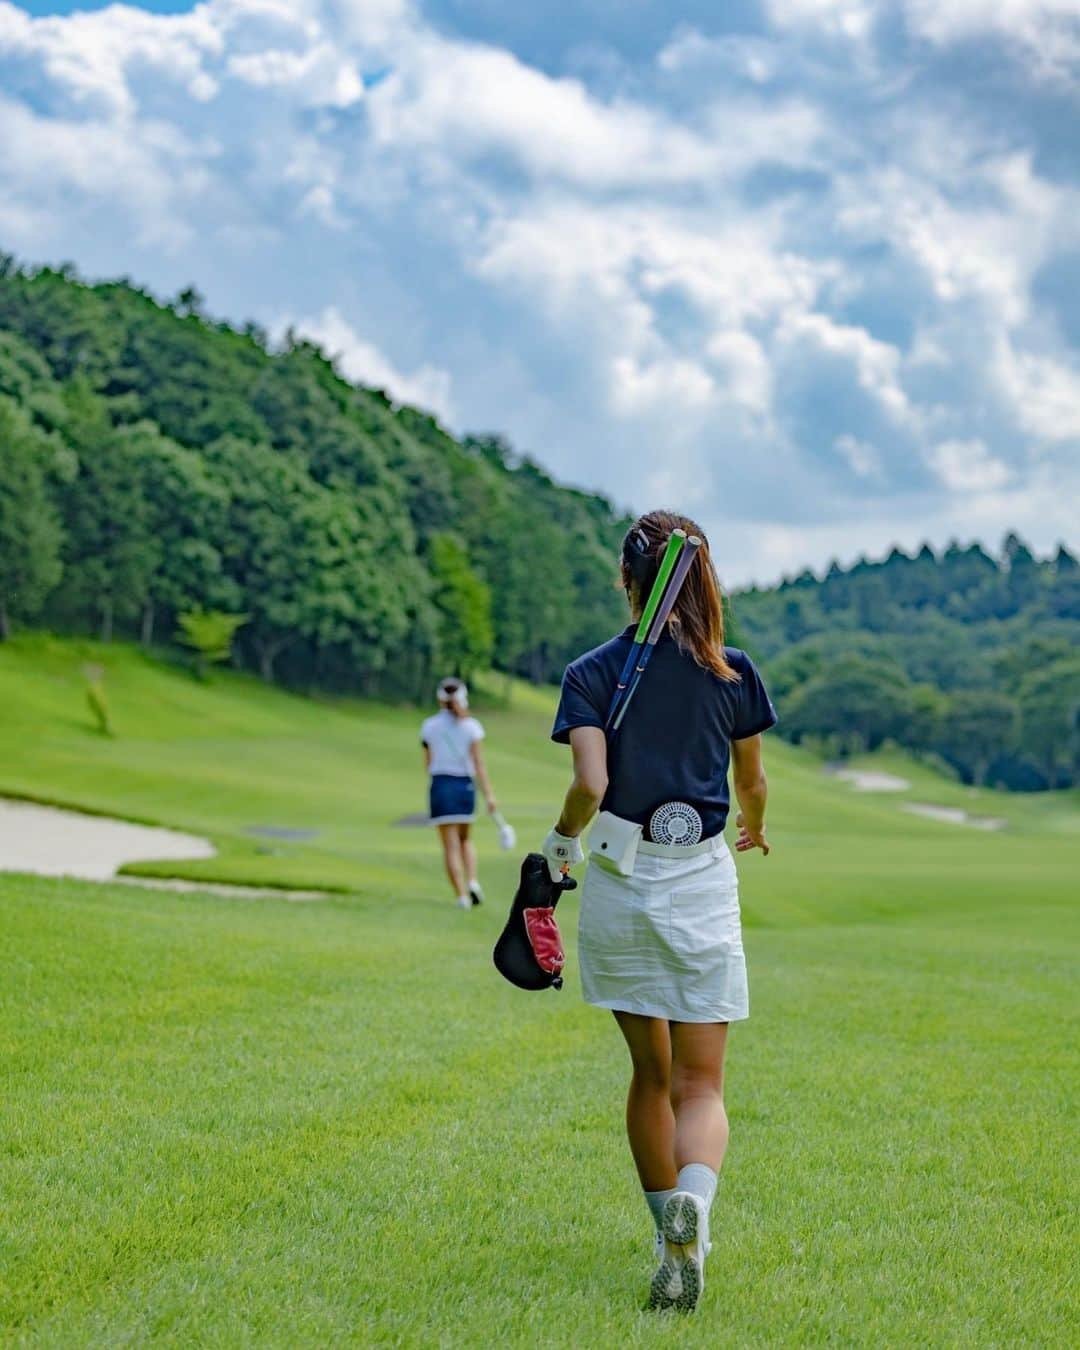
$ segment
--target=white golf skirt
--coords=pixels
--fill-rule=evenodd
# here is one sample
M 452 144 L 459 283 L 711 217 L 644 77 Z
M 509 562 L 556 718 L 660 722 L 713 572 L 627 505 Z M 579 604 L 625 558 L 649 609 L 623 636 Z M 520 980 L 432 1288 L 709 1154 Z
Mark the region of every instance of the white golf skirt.
M 735 862 L 721 835 L 711 851 L 684 859 L 638 852 L 632 877 L 625 877 L 591 861 L 584 883 L 579 920 L 579 961 L 583 996 L 588 1003 L 609 1009 L 682 1022 L 735 1022 L 750 1015 Z

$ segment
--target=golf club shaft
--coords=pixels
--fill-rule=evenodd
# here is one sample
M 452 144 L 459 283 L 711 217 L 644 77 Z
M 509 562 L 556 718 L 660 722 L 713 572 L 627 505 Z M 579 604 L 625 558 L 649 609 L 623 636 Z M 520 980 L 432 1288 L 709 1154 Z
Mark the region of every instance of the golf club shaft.
M 646 640 L 653 618 L 663 599 L 669 579 L 676 565 L 677 560 L 686 542 L 687 536 L 683 530 L 677 528 L 670 535 L 660 562 L 655 580 L 643 610 L 635 636 L 635 643 L 640 644 Z
M 670 577 L 686 540 L 685 532 L 677 529 L 670 535 L 654 581 L 640 619 L 633 643 L 625 661 L 612 697 L 607 720 L 609 725 L 615 713 L 621 696 L 627 686 L 649 632 L 653 618 L 661 602 Z
M 646 641 L 647 646 L 654 647 L 658 641 L 670 616 L 695 557 L 702 544 L 701 538 L 692 535 L 687 541 L 679 556 L 666 590 L 657 607 Z
M 643 673 L 671 614 L 690 568 L 703 541 L 696 536 L 691 536 L 682 552 L 665 593 L 656 610 L 646 643 L 641 650 L 638 661 L 611 727 L 616 730 L 620 727 L 634 693 L 641 681 Z

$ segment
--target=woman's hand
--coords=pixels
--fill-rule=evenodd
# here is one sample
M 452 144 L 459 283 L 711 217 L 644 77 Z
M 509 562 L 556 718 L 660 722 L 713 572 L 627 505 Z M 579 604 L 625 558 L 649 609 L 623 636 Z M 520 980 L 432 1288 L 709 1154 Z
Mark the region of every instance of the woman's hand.
M 494 795 L 489 792 L 486 797 L 486 808 L 489 815 L 494 815 L 498 809 L 498 804 Z
M 736 823 L 739 829 L 739 834 L 736 841 L 736 851 L 743 852 L 758 848 L 762 850 L 764 857 L 770 853 L 770 846 L 766 838 L 764 822 L 758 830 L 752 830 L 746 825 L 744 813 L 740 811 L 736 818 Z
M 554 884 L 563 880 L 569 867 L 584 861 L 584 855 L 579 837 L 568 837 L 559 833 L 557 829 L 552 829 L 545 839 L 541 847 L 541 851 L 548 864 L 550 878 Z

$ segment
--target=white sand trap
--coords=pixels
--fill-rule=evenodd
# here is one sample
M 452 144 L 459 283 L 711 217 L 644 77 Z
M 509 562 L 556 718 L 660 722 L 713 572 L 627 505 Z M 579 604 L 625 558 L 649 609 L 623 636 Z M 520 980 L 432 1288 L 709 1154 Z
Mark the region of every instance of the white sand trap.
M 856 790 L 868 792 L 899 792 L 908 790 L 911 786 L 908 780 L 884 772 L 837 768 L 829 766 L 825 771 L 844 781 L 851 782 Z
M 901 804 L 904 810 L 917 815 L 946 823 L 987 831 L 994 831 L 1006 828 L 1009 821 L 1002 818 L 973 816 L 961 808 L 947 807 L 931 804 L 911 802 Z
M 198 881 L 176 878 L 125 876 L 116 877 L 115 882 L 151 889 L 180 893 L 198 893 L 236 899 L 285 899 L 291 901 L 316 901 L 328 899 L 329 892 Z
M 135 862 L 209 859 L 216 851 L 209 841 L 193 835 L 19 801 L 0 799 L 0 871 L 17 871 L 49 876 L 65 876 L 100 881 L 114 878 L 119 867 Z

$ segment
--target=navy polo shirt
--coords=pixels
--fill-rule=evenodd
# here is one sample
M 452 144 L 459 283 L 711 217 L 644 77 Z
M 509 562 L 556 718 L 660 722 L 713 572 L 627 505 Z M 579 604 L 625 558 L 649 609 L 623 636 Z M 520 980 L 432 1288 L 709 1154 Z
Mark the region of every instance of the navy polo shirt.
M 728 779 L 731 741 L 748 738 L 773 726 L 778 718 L 756 667 L 744 651 L 725 646 L 725 656 L 739 679 L 727 682 L 701 666 L 665 631 L 650 660 L 619 731 L 608 735 L 608 788 L 600 808 L 647 827 L 654 810 L 670 800 L 690 803 L 702 818 L 702 838 L 709 838 L 723 831 L 730 806 Z M 637 628 L 633 624 L 618 636 L 578 658 L 566 668 L 551 739 L 568 744 L 571 729 L 588 726 L 604 728 L 612 695 Z

